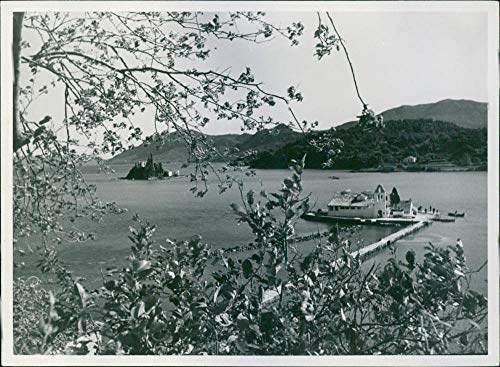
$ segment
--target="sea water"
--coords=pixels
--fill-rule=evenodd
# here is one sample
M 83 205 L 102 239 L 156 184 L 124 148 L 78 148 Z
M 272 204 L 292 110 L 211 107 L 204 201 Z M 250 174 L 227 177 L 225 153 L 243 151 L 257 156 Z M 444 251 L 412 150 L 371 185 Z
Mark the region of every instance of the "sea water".
M 161 244 L 167 239 L 186 239 L 199 234 L 204 241 L 217 248 L 227 248 L 249 244 L 253 238 L 251 231 L 244 223 L 238 224 L 230 206 L 231 203 L 241 203 L 240 193 L 236 186 L 219 195 L 217 180 L 212 174 L 209 180 L 209 191 L 204 198 L 195 197 L 189 190 L 192 185 L 186 176 L 166 180 L 140 181 L 119 180 L 128 172 L 129 165 L 114 166 L 116 173 L 107 175 L 98 172 L 97 167 L 90 166 L 83 168 L 87 182 L 97 185 L 97 194 L 102 201 L 114 201 L 121 207 L 127 208 L 129 212 L 119 215 L 109 215 L 100 223 L 83 221 L 75 223 L 84 230 L 96 233 L 96 240 L 78 244 L 64 243 L 59 246 L 59 254 L 75 275 L 86 277 L 89 285 L 99 286 L 101 281 L 100 270 L 110 266 L 124 265 L 130 252 L 129 226 L 135 224 L 131 219 L 136 212 L 142 220 L 156 224 L 157 228 L 154 239 Z M 352 173 L 345 171 L 306 170 L 303 175 L 304 194 L 309 194 L 314 209 L 325 208 L 334 192 L 350 188 L 353 192 L 373 189 L 381 183 L 389 193 L 395 185 L 402 199 L 412 199 L 415 206 L 436 208 L 444 215 L 455 210 L 466 213 L 465 218 L 458 218 L 452 223 L 436 222 L 420 231 L 397 242 L 396 256 L 401 257 L 411 248 L 421 257 L 425 245 L 430 242 L 436 246 L 454 245 L 458 237 L 462 240 L 470 269 L 476 269 L 487 259 L 487 172 Z M 291 174 L 289 170 L 256 170 L 256 175 L 251 177 L 240 174 L 244 181 L 244 193 L 249 190 L 275 192 L 280 189 L 282 180 Z M 357 247 L 374 242 L 399 229 L 395 227 L 364 226 L 353 238 L 353 246 Z M 329 224 L 299 220 L 296 227 L 297 236 L 329 230 Z M 16 257 L 16 261 L 24 261 L 27 266 L 15 269 L 15 276 L 27 276 L 40 273 L 35 269 L 37 257 L 27 254 L 23 259 Z M 473 277 L 473 288 L 486 292 L 487 267 Z M 385 249 L 370 260 L 383 263 L 392 253 Z M 15 246 L 25 247 L 34 239 L 23 239 Z M 340 179 L 331 179 L 332 174 Z

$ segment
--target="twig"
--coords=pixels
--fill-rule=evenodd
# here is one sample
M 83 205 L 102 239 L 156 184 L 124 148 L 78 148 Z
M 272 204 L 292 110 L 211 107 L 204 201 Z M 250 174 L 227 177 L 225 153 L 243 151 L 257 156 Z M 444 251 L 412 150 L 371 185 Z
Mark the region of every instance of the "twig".
M 353 65 L 351 61 L 346 47 L 343 42 L 341 37 L 335 26 L 332 18 L 329 13 L 330 12 L 326 12 L 326 13 L 335 32 L 344 51 L 351 70 L 351 74 L 352 74 L 355 87 L 357 95 L 359 99 L 363 105 L 363 107 L 366 107 L 367 105 L 362 98 L 360 94 L 356 79 L 354 70 Z

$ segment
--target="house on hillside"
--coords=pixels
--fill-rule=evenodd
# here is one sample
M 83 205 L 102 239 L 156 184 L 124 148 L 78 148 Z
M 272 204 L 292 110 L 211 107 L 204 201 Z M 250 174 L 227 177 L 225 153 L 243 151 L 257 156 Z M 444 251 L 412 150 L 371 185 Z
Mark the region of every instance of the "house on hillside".
M 390 203 L 389 196 L 386 192 L 383 186 L 379 184 L 373 192 L 369 191 L 364 191 L 361 193 L 353 193 L 349 190 L 345 190 L 339 193 L 335 193 L 328 205 L 328 215 L 336 217 L 363 218 L 378 218 L 390 216 Z
M 417 158 L 413 156 L 408 156 L 403 159 L 403 163 L 408 164 L 415 164 L 417 162 Z

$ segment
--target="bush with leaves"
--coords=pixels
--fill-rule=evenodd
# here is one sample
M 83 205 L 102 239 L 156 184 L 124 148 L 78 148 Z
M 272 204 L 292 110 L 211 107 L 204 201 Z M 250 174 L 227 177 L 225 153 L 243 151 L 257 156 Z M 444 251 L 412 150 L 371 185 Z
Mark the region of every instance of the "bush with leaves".
M 54 301 L 54 297 L 51 292 L 44 289 L 41 285 L 42 281 L 38 277 L 32 276 L 28 278 L 17 278 L 13 288 L 14 292 L 13 296 L 14 300 L 13 318 L 14 340 L 14 349 L 17 354 L 31 354 L 38 353 L 42 351 L 46 354 L 50 354 L 61 353 L 64 349 L 66 344 L 72 340 L 72 335 L 70 330 L 62 330 L 46 329 L 46 324 L 44 320 L 48 309 L 49 316 L 52 311 L 50 309 Z M 52 334 L 53 338 L 47 338 L 45 337 Z
M 136 218 L 139 228 L 130 228 L 132 246 L 128 264 L 122 269 L 109 269 L 101 289 L 89 293 L 61 266 L 47 268 L 57 270 L 62 289 L 51 301 L 50 315 L 44 319 L 47 341 L 56 340 L 58 334 L 72 328 L 77 351 L 92 351 L 101 354 L 213 354 L 285 355 L 418 354 L 485 353 L 486 330 L 481 327 L 487 316 L 487 299 L 469 288 L 471 272 L 467 269 L 463 250 L 460 245 L 439 248 L 429 245 L 422 261 L 418 262 L 413 251 L 407 251 L 404 261 L 391 258 L 383 268 L 374 264 L 369 270 L 364 267 L 361 260 L 350 253 L 350 241 L 334 230 L 326 242 L 317 241 L 311 251 L 301 250 L 293 240 L 295 223 L 309 209 L 308 198 L 302 196 L 301 174 L 303 169 L 303 162 L 292 162 L 292 176 L 284 180 L 280 191 L 273 193 L 262 192 L 258 195 L 252 190 L 243 195 L 243 205 L 232 205 L 238 220 L 249 225 L 255 235 L 255 251 L 230 256 L 203 243 L 200 237 L 157 245 L 152 239 L 155 227 Z

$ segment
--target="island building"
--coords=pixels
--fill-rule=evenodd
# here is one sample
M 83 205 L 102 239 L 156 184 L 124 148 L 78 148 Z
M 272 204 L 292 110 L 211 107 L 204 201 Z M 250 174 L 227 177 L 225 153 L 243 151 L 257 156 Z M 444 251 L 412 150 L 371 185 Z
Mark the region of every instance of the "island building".
M 161 162 L 156 163 L 153 161 L 153 157 L 151 153 L 146 161 L 141 161 L 135 164 L 129 172 L 125 178 L 126 179 L 140 180 L 159 179 L 181 176 L 179 170 L 174 171 L 166 170 L 163 167 Z
M 417 210 L 413 205 L 411 198 L 408 200 L 402 200 L 398 203 L 393 206 L 391 213 L 392 217 L 403 217 L 414 216 L 417 214 Z
M 353 193 L 349 190 L 345 190 L 339 193 L 335 193 L 328 205 L 328 215 L 335 217 L 366 218 L 379 218 L 388 217 L 391 215 L 391 211 L 389 195 L 381 184 L 379 184 L 374 191 L 364 191 L 360 193 Z

